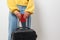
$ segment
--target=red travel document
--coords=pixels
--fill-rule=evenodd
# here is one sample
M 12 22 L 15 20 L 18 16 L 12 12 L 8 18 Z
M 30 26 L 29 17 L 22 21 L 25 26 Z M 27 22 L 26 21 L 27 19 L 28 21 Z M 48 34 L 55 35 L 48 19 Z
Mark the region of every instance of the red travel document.
M 22 22 L 26 22 L 26 18 L 25 20 L 23 17 L 24 14 L 21 14 L 21 18 L 20 21 Z

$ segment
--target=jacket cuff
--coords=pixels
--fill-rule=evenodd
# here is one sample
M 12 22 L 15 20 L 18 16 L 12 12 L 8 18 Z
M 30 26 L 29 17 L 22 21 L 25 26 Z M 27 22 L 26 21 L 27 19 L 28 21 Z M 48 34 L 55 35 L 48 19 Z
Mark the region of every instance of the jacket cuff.
M 15 8 L 12 12 L 13 14 L 15 10 L 16 11 L 20 12 L 20 10 L 16 9 Z
M 31 13 L 29 14 L 33 14 L 33 12 L 25 11 L 26 12 Z

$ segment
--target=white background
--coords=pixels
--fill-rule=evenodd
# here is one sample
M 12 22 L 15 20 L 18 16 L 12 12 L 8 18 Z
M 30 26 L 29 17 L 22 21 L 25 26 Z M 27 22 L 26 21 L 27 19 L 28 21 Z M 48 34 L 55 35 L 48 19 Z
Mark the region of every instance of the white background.
M 38 35 L 38 36 L 37 40 L 60 40 L 60 0 L 35 0 L 35 5 L 36 7 L 35 12 L 32 16 L 32 28 L 35 29 Z M 7 0 L 0 0 L 0 40 L 7 40 L 8 34 L 8 13 L 9 13 L 7 5 Z

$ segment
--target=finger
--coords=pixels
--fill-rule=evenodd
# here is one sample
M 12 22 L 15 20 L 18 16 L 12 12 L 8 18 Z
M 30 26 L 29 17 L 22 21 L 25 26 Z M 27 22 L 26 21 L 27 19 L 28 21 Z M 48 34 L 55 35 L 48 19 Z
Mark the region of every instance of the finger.
M 24 14 L 23 18 L 26 19 L 26 15 Z
M 21 15 L 18 15 L 18 19 L 21 19 Z
M 19 19 L 21 19 L 21 15 L 20 14 Z
M 26 19 L 26 16 L 23 16 L 24 19 Z

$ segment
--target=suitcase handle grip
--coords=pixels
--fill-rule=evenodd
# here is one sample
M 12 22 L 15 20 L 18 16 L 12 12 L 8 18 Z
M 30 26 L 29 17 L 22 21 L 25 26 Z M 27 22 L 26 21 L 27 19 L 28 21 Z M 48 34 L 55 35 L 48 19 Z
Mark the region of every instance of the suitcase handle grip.
M 22 29 L 31 29 L 28 27 L 24 27 L 26 28 L 20 27 L 15 30 Z

